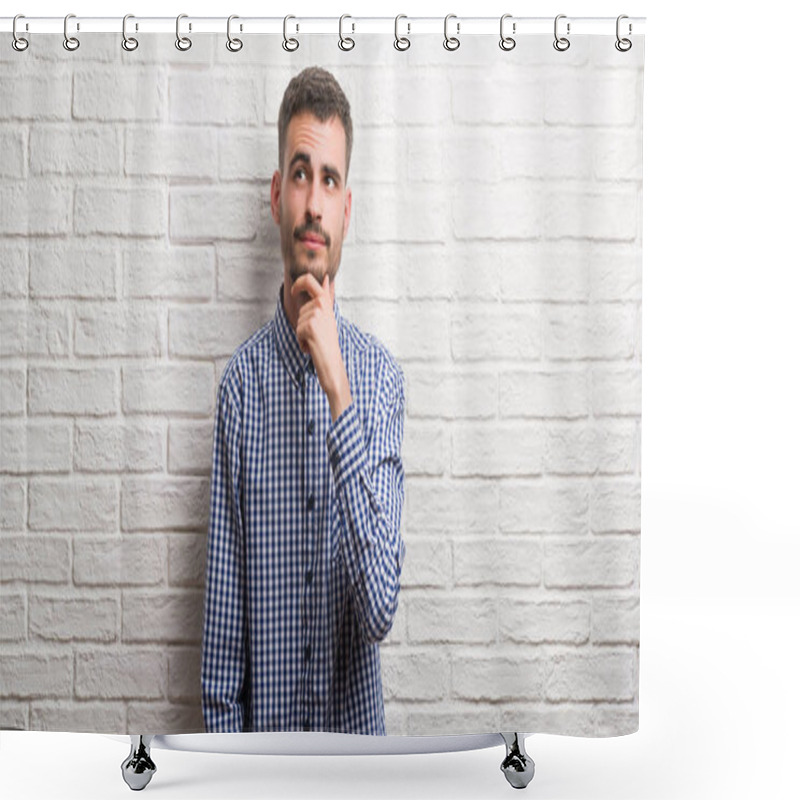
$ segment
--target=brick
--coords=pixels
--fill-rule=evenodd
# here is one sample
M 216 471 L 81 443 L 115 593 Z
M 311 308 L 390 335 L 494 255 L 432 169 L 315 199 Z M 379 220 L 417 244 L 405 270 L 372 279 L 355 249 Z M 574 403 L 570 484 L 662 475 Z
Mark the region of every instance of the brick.
M 23 369 L 9 368 L 0 368 L 0 416 L 17 416 L 25 413 L 26 403 L 26 374 Z M 3 463 L 0 462 L 0 469 Z
M 125 422 L 77 422 L 75 430 L 75 449 L 74 464 L 76 470 L 87 472 L 144 472 L 163 471 L 166 460 L 164 450 L 165 431 L 163 425 L 126 420 Z
M 518 74 L 515 80 L 503 79 L 502 70 L 496 79 L 489 81 L 485 80 L 485 70 L 473 70 L 471 75 L 467 70 L 453 78 L 453 117 L 455 122 L 470 126 L 481 124 L 504 125 L 542 125 L 545 106 L 545 83 L 539 79 L 520 79 Z
M 584 370 L 565 370 L 549 372 L 529 371 L 523 372 L 504 372 L 499 375 L 499 408 L 501 417 L 563 418 L 572 419 L 587 417 L 591 408 L 590 399 L 590 375 Z
M 635 423 L 615 422 L 602 424 L 598 422 L 590 424 L 574 423 L 554 424 L 547 427 L 544 462 L 545 471 L 550 474 L 575 475 L 600 473 L 605 474 L 633 473 L 636 469 L 639 447 Z
M 165 186 L 126 185 L 79 187 L 75 190 L 75 232 L 82 235 L 98 234 L 137 237 L 164 237 L 167 233 L 167 191 Z
M 0 263 L 2 267 L 0 271 L 0 298 L 25 298 L 28 293 L 28 246 L 20 246 L 0 241 Z
M 68 368 L 30 367 L 28 376 L 29 414 L 58 414 L 92 416 L 101 416 L 115 413 L 119 407 L 118 388 L 118 373 L 116 369 L 108 368 Z
M 278 166 L 278 141 L 277 130 L 267 130 L 260 128 L 255 130 L 239 129 L 229 130 L 221 129 L 217 135 L 219 152 L 218 165 L 218 173 L 221 180 L 252 181 L 270 182 L 273 173 Z
M 136 66 L 114 65 L 109 67 L 93 66 L 91 70 L 79 69 L 75 71 L 72 110 L 74 119 L 91 119 L 105 122 L 118 121 L 138 122 L 163 119 L 166 102 L 166 69 L 144 68 Z
M 27 304 L 21 307 L 8 304 L 3 310 L 0 320 L 0 356 L 63 356 L 69 353 L 69 318 L 65 309 L 46 305 Z
M 591 529 L 593 533 L 612 533 L 619 532 L 638 533 L 641 529 L 641 488 L 639 479 L 629 480 L 596 480 L 591 483 Z
M 381 652 L 382 672 L 382 681 L 386 701 L 399 700 L 429 701 L 443 699 L 446 694 L 449 682 L 449 669 L 445 658 L 441 651 L 410 652 L 397 649 L 389 649 Z
M 476 540 L 464 540 L 454 543 L 454 582 L 460 586 L 536 586 L 541 585 L 543 557 L 541 542 L 520 538 L 508 539 L 495 537 Z
M 260 72 L 253 74 L 238 72 L 211 72 L 205 70 L 188 72 L 172 72 L 169 79 L 169 120 L 174 123 L 233 126 L 258 125 L 264 117 L 264 86 L 265 74 Z
M 445 540 L 435 538 L 429 539 L 415 538 L 413 543 L 407 545 L 406 555 L 402 570 L 402 587 L 428 587 L 443 588 L 450 585 L 453 570 L 452 563 L 451 543 Z
M 402 457 L 404 470 L 406 475 L 443 475 L 450 465 L 450 437 L 438 426 L 422 424 L 418 422 L 413 422 L 405 427 L 402 449 Z
M 641 367 L 638 365 L 631 368 L 624 368 L 606 369 L 596 368 L 591 372 L 592 384 L 592 408 L 594 417 L 608 415 L 618 416 L 625 415 L 641 416 L 641 398 L 642 394 Z
M 166 654 L 160 651 L 122 647 L 107 650 L 96 650 L 77 653 L 75 657 L 75 697 L 94 701 L 106 699 L 159 699 L 165 696 L 166 682 Z
M 206 528 L 209 509 L 209 480 L 197 478 L 124 478 L 122 486 L 122 530 L 200 530 Z
M 16 536 L 4 536 L 0 538 L 0 563 L 3 567 L 0 571 L 0 581 L 21 581 L 29 583 L 66 583 L 69 579 L 69 539 L 60 537 L 50 536 L 43 537 L 34 535 Z
M 617 539 L 598 541 L 587 540 L 563 543 L 549 542 L 545 545 L 545 560 L 544 567 L 545 583 L 548 588 L 612 588 L 633 586 L 638 579 L 639 571 L 639 540 Z
M 30 729 L 29 721 L 29 703 L 0 700 L 0 731 L 12 730 L 25 731 Z
M 29 525 L 31 529 L 59 531 L 116 530 L 119 518 L 117 485 L 114 480 L 100 478 L 86 479 L 71 477 L 67 479 L 31 478 L 29 485 Z
M 458 310 L 454 312 L 451 327 L 451 345 L 453 357 L 456 361 L 492 361 L 500 359 L 516 360 L 534 360 L 541 357 L 543 346 L 542 317 L 541 307 L 531 305 L 526 307 L 519 306 L 482 310 Z
M 544 229 L 549 237 L 556 238 L 568 237 L 624 241 L 632 241 L 636 238 L 638 229 L 638 196 L 635 186 L 625 190 L 609 189 L 602 192 L 588 190 L 555 192 L 546 196 L 543 223 Z
M 402 80 L 397 80 L 397 76 L 384 62 L 370 70 L 371 80 L 359 82 L 353 87 L 355 91 L 350 96 L 353 107 L 359 109 L 359 119 L 368 120 L 372 125 L 387 126 L 397 125 L 399 130 L 406 126 L 440 125 L 450 118 L 450 87 L 446 71 L 440 67 L 410 67 L 406 65 Z
M 539 243 L 519 243 L 510 248 L 504 244 L 502 254 L 489 249 L 489 256 L 501 261 L 503 265 L 498 277 L 501 300 L 519 302 L 525 301 L 586 302 L 590 295 L 590 270 L 592 266 L 595 243 L 584 240 L 571 242 Z
M 515 730 L 509 727 L 501 728 L 498 722 L 498 709 L 492 706 L 486 706 L 480 710 L 464 710 L 460 705 L 453 710 L 452 703 L 445 703 L 441 709 L 422 710 L 415 706 L 409 712 L 407 734 L 414 736 L 427 736 L 468 735 L 483 731 Z
M 533 730 L 567 736 L 576 736 L 585 737 L 596 736 L 593 720 L 593 706 L 563 703 L 549 705 L 543 704 L 530 704 L 517 702 L 503 708 L 499 716 L 499 724 L 495 730 L 512 731 Z
M 211 300 L 214 288 L 214 249 L 209 247 L 189 247 L 162 248 L 144 247 L 124 251 L 124 293 L 126 297 L 186 300 Z
M 621 736 L 637 733 L 639 729 L 639 714 L 638 703 L 635 699 L 633 705 L 624 705 L 616 703 L 606 705 L 599 703 L 592 705 L 593 715 L 593 735 L 598 737 Z M 638 674 L 634 679 L 634 686 L 638 688 Z M 638 695 L 638 689 L 634 689 L 636 695 Z
M 158 356 L 160 352 L 160 330 L 157 310 L 145 304 L 118 303 L 111 305 L 94 305 L 77 309 L 75 316 L 75 354 L 83 356 Z
M 213 421 L 209 419 L 201 422 L 185 421 L 175 421 L 170 424 L 168 438 L 168 468 L 171 473 L 208 475 L 211 469 L 213 442 Z
M 183 533 L 179 535 L 170 536 L 168 545 L 169 561 L 169 585 L 174 586 L 203 587 L 205 583 L 206 571 L 206 553 L 207 541 L 206 534 L 196 534 Z
M 427 597 L 407 599 L 406 604 L 408 619 L 408 635 L 410 643 L 474 643 L 491 643 L 495 641 L 497 632 L 497 610 L 493 599 L 441 597 L 430 593 Z
M 198 734 L 206 733 L 200 703 L 194 702 L 189 704 L 145 703 L 131 703 L 128 707 L 128 714 L 127 731 L 134 733 L 145 730 L 155 730 L 167 732 L 174 734 Z
M 454 428 L 453 434 L 452 475 L 463 477 L 539 475 L 543 469 L 545 450 L 545 431 L 541 426 L 533 424 L 519 424 L 512 427 L 495 423 L 471 423 Z
M 549 701 L 623 701 L 633 699 L 636 689 L 634 682 L 634 660 L 631 653 L 614 653 L 570 654 L 556 655 L 552 656 L 552 670 L 546 682 L 546 696 Z
M 32 297 L 55 298 L 68 297 L 94 299 L 113 299 L 116 293 L 117 256 L 114 247 L 95 246 L 83 243 L 79 246 L 73 246 L 65 242 L 38 243 L 30 250 L 30 286 Z
M 154 594 L 142 594 L 137 591 L 125 590 L 122 597 L 122 640 L 128 642 L 200 643 L 202 639 L 203 623 L 203 592 L 184 590 L 177 592 Z
M 589 276 L 590 286 L 590 296 L 593 301 L 607 301 L 618 302 L 622 300 L 639 301 L 642 296 L 642 252 L 640 248 L 620 243 L 593 243 Z
M 354 248 L 347 249 L 342 266 L 336 277 L 336 295 L 339 302 L 345 301 L 371 299 L 394 301 L 406 295 L 405 285 L 408 277 L 405 273 L 411 266 L 417 253 L 439 248 L 437 245 L 414 245 L 402 246 L 397 243 L 367 243 Z M 447 296 L 432 286 L 432 281 L 428 279 L 426 299 Z M 426 274 L 432 277 L 438 273 L 431 267 Z
M 0 684 L 3 688 L 3 695 L 7 698 L 20 698 L 39 699 L 45 697 L 71 697 L 73 681 L 73 660 L 71 655 L 52 652 L 26 653 L 4 652 L 0 664 Z
M 0 130 L 0 150 L 3 154 L 3 158 L 0 162 L 0 178 L 17 178 L 22 179 L 26 177 L 26 155 L 27 157 L 25 132 L 22 128 L 17 130 Z
M 71 464 L 71 431 L 68 423 L 31 421 L 3 423 L 0 427 L 0 446 L 2 450 L 2 461 L 0 461 L 0 472 L 15 474 L 53 472 L 69 472 Z
M 208 415 L 212 413 L 214 408 L 214 367 L 208 363 L 187 365 L 124 366 L 122 370 L 123 398 L 123 411 L 127 413 L 176 413 Z
M 398 129 L 392 129 L 363 127 L 358 129 L 357 142 L 352 151 L 348 183 L 353 186 L 360 187 L 368 183 L 395 181 L 401 181 L 405 178 L 409 161 L 409 146 L 406 142 L 406 137 L 398 134 Z M 412 162 L 416 168 L 420 166 L 416 159 Z M 411 137 L 411 142 L 416 141 L 417 135 Z
M 183 648 L 171 651 L 168 655 L 168 696 L 171 702 L 193 702 L 200 705 L 201 693 L 200 679 L 202 654 L 199 648 Z
M 49 236 L 71 234 L 72 222 L 72 190 L 51 181 L 51 179 L 31 178 L 24 182 L 9 183 L 0 186 L 0 205 L 3 209 L 3 214 L 0 218 L 0 235 Z
M 159 585 L 165 581 L 167 570 L 166 548 L 162 536 L 138 535 L 134 537 L 122 537 L 95 539 L 76 538 L 73 545 L 73 583 L 77 586 L 94 586 Z
M 497 486 L 487 481 L 460 481 L 456 483 L 448 483 L 426 478 L 417 480 L 406 480 L 404 513 L 407 530 L 416 532 L 427 531 L 481 531 L 494 530 L 497 523 Z
M 217 174 L 217 148 L 213 130 L 196 127 L 186 128 L 173 126 L 157 127 L 135 125 L 127 128 L 125 136 L 125 174 L 137 176 L 165 176 L 169 178 L 183 178 L 195 180 L 213 180 Z
M 117 638 L 119 605 L 118 598 L 109 596 L 73 597 L 36 595 L 31 597 L 29 611 L 31 636 L 43 639 L 61 641 L 85 641 L 112 642 Z
M 544 114 L 545 122 L 549 125 L 603 126 L 619 126 L 632 125 L 636 118 L 637 106 L 637 78 L 634 70 L 616 70 L 608 72 L 563 74 L 553 76 L 547 83 Z
M 57 704 L 49 703 L 32 703 L 30 730 L 119 734 L 125 730 L 126 709 L 124 703 L 89 703 L 66 700 Z
M 524 644 L 563 643 L 578 645 L 588 643 L 592 617 L 592 608 L 590 603 L 581 601 L 575 602 L 534 602 L 513 601 L 504 603 L 500 619 L 500 637 L 502 641 Z
M 0 595 L 0 607 L 3 611 L 0 615 L 0 642 L 12 642 L 25 640 L 27 635 L 27 619 L 25 594 L 20 592 L 10 592 L 2 591 Z
M 633 357 L 638 336 L 638 321 L 636 308 L 631 304 L 604 304 L 550 306 L 544 310 L 544 338 L 546 355 L 550 359 L 629 359 Z
M 406 403 L 407 413 L 410 418 L 465 419 L 476 419 L 495 417 L 498 404 L 497 375 L 492 372 L 467 372 L 451 373 L 436 369 L 424 369 L 414 368 L 405 371 L 406 381 Z
M 69 120 L 71 115 L 72 81 L 72 69 L 59 64 L 44 70 L 38 65 L 34 68 L 8 70 L 4 67 L 3 73 L 0 77 L 0 95 L 3 99 L 0 109 L 0 120 L 29 120 L 38 123 L 55 120 Z M 20 91 L 20 87 L 24 87 L 24 91 Z
M 175 187 L 170 189 L 169 204 L 169 237 L 175 241 L 198 240 L 202 241 L 231 240 L 253 241 L 260 227 L 261 201 L 256 189 L 233 187 Z
M 236 348 L 260 328 L 265 322 L 263 310 L 257 306 L 246 308 L 222 308 L 214 306 L 203 306 L 194 308 L 171 309 L 169 315 L 169 346 L 171 355 L 179 357 L 202 357 L 231 355 Z
M 367 184 L 360 187 L 353 204 L 356 221 L 357 238 L 359 242 L 444 242 L 450 235 L 449 225 L 444 222 L 449 219 L 450 213 L 448 198 L 445 192 L 431 193 L 422 204 L 417 191 L 399 191 L 397 185 Z
M 603 131 L 596 131 L 593 137 L 593 147 L 596 178 L 603 180 L 642 180 L 643 142 L 641 132 Z
M 496 651 L 490 656 L 464 656 L 453 660 L 452 692 L 454 697 L 474 701 L 510 701 L 537 700 L 544 697 L 545 682 L 547 673 L 547 662 L 543 659 L 532 659 L 516 654 L 512 657 L 501 651 Z
M 584 480 L 553 480 L 549 479 L 505 483 L 501 486 L 499 520 L 501 530 L 505 532 L 518 533 L 578 534 L 588 533 L 590 508 L 591 484 Z
M 280 251 L 278 246 L 268 246 L 255 249 L 236 245 L 229 247 L 222 245 L 217 252 L 218 263 L 217 272 L 217 297 L 223 301 L 266 301 L 266 312 L 271 313 L 275 306 L 283 279 L 283 271 Z
M 502 163 L 508 156 L 504 144 L 520 140 L 530 146 L 529 136 L 521 136 L 519 128 L 510 129 L 512 135 L 494 127 L 477 125 L 468 127 L 459 127 L 454 131 L 440 131 L 444 171 L 443 181 L 447 184 L 456 182 L 463 187 L 473 184 L 484 184 L 498 181 L 503 177 L 501 173 Z M 528 147 L 522 148 L 527 153 Z
M 517 178 L 590 180 L 593 174 L 594 130 L 582 128 L 550 127 L 537 130 L 515 128 L 510 126 L 499 130 L 491 128 L 486 131 L 495 138 L 489 145 L 502 157 L 495 172 L 487 176 L 486 180 L 507 180 Z
M 24 527 L 26 519 L 26 504 L 25 481 L 20 479 L 10 479 L 0 478 L 0 530 L 20 530 Z
M 58 126 L 32 126 L 30 134 L 30 168 L 32 174 L 81 175 L 120 174 L 121 150 L 118 131 L 112 126 L 91 125 L 87 126 L 72 123 L 64 127 Z
M 633 597 L 621 596 L 619 597 L 593 597 L 592 602 L 592 628 L 591 632 L 592 640 L 595 644 L 631 644 L 638 645 L 640 636 L 640 606 L 638 596 Z

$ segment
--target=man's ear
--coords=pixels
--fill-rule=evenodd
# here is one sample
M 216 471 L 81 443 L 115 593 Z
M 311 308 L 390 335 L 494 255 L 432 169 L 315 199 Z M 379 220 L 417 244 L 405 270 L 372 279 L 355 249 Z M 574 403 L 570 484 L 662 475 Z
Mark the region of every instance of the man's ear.
M 276 169 L 272 177 L 270 197 L 271 197 L 271 214 L 276 224 L 280 225 L 280 204 L 281 182 L 281 174 L 279 170 Z
M 344 240 L 346 237 L 349 227 L 352 205 L 352 193 L 349 185 L 346 190 L 345 209 L 345 214 L 342 238 Z

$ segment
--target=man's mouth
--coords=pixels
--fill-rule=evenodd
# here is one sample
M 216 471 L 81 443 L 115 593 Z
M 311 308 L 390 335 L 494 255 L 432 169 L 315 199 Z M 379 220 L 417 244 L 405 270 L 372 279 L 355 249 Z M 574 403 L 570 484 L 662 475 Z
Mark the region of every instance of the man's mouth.
M 325 238 L 315 234 L 307 233 L 300 236 L 299 238 L 303 245 L 309 249 L 320 249 L 326 247 L 327 244 Z

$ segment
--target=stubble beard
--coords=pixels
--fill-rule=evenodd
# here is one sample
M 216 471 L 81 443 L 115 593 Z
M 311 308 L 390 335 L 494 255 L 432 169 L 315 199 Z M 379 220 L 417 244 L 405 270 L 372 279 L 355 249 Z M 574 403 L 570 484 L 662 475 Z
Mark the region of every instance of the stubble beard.
M 292 283 L 305 274 L 310 274 L 322 285 L 326 273 L 332 282 L 338 271 L 341 258 L 342 241 L 334 242 L 326 234 L 327 248 L 318 250 L 308 249 L 295 235 L 295 230 L 287 226 L 287 229 L 281 228 L 282 252 L 284 263 L 288 265 L 288 273 Z

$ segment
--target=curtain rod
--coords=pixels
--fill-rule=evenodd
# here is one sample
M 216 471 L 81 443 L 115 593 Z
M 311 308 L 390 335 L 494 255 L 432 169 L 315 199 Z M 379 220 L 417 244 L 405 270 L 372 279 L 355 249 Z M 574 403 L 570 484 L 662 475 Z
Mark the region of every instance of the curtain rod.
M 293 16 L 287 19 L 292 34 L 339 34 L 341 24 L 345 34 L 371 33 L 394 34 L 396 22 L 395 17 L 364 17 L 347 15 L 341 23 L 339 17 L 317 17 Z M 559 14 L 558 29 L 572 35 L 602 34 L 615 35 L 617 28 L 617 18 L 571 17 Z M 69 15 L 69 33 L 122 33 L 122 17 L 85 17 Z M 454 17 L 449 20 L 450 30 L 456 35 L 499 34 L 500 17 Z M 232 28 L 236 33 L 284 35 L 284 17 L 236 17 Z M 506 16 L 505 29 L 509 35 L 553 34 L 555 17 L 514 17 Z M 228 17 L 199 17 L 181 14 L 180 27 L 182 35 L 202 33 L 228 33 Z M 65 33 L 65 17 L 34 17 L 20 16 L 17 22 L 17 33 Z M 176 17 L 131 17 L 128 21 L 128 32 L 151 33 L 176 32 Z M 443 34 L 444 17 L 417 17 L 403 16 L 399 22 L 403 34 Z M 645 17 L 624 17 L 621 22 L 623 35 L 644 35 Z M 12 33 L 14 18 L 3 16 L 0 20 L 0 32 Z

